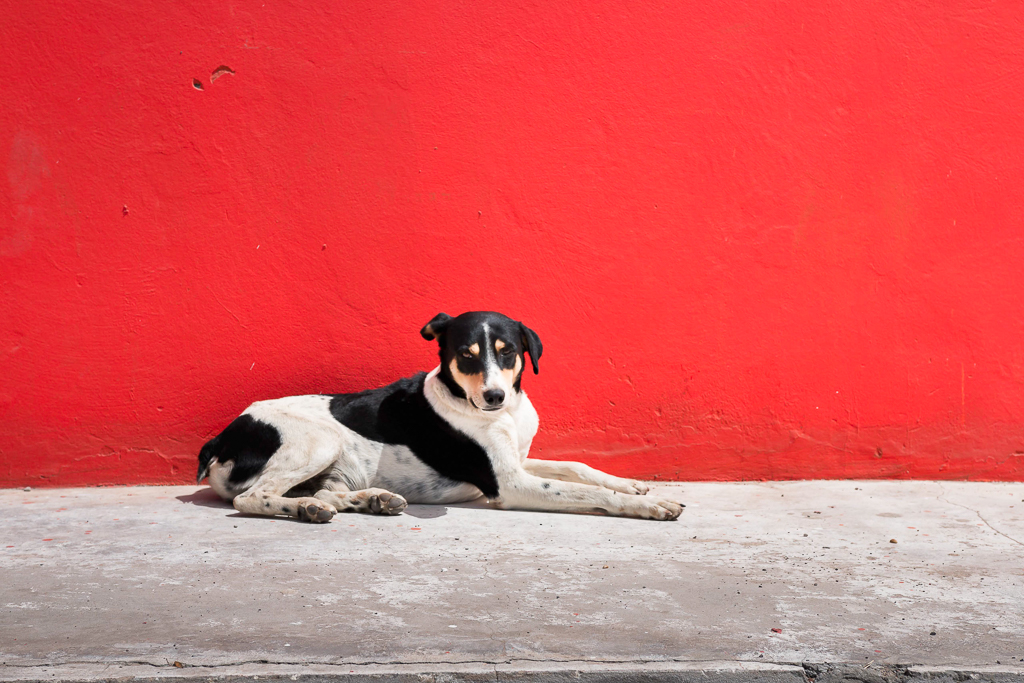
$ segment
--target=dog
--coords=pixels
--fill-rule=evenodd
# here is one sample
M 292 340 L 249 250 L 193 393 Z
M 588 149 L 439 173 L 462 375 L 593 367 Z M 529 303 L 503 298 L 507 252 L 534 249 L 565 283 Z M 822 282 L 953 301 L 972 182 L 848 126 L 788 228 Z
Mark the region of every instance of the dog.
M 200 450 L 197 483 L 208 477 L 211 488 L 241 513 L 272 516 L 283 515 L 317 523 L 329 522 L 340 510 L 397 515 L 410 503 L 447 504 L 469 501 L 483 496 L 497 508 L 568 512 L 601 512 L 611 515 L 660 520 L 676 520 L 685 506 L 672 501 L 646 496 L 649 487 L 640 482 L 613 476 L 580 463 L 528 460 L 529 448 L 539 426 L 538 415 L 521 387 L 526 354 L 536 375 L 543 348 L 539 335 L 523 324 L 496 312 L 470 312 L 454 317 L 441 312 L 420 330 L 423 338 L 438 343 L 440 363 L 432 371 L 405 378 L 381 388 L 351 394 L 294 396 L 254 403 Z

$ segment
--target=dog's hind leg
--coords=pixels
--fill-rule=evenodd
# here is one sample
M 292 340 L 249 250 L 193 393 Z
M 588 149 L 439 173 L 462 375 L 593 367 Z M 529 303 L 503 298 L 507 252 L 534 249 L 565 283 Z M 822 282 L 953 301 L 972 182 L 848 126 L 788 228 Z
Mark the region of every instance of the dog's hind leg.
M 370 512 L 375 514 L 396 515 L 401 513 L 407 506 L 407 502 L 403 497 L 383 489 L 372 488 L 355 491 L 351 491 L 343 483 L 333 480 L 329 480 L 324 483 L 324 487 L 313 496 L 344 512 Z
M 522 464 L 524 470 L 539 477 L 564 481 L 598 486 L 623 493 L 635 495 L 645 495 L 649 489 L 647 485 L 638 481 L 617 477 L 577 462 L 550 461 L 526 459 Z
M 331 504 L 315 497 L 285 498 L 283 494 L 299 484 L 324 471 L 334 462 L 335 450 L 326 444 L 305 444 L 303 448 L 285 446 L 273 455 L 256 481 L 251 487 L 233 499 L 234 508 L 243 513 L 269 516 L 284 515 L 319 523 L 327 522 L 337 513 L 337 509 Z

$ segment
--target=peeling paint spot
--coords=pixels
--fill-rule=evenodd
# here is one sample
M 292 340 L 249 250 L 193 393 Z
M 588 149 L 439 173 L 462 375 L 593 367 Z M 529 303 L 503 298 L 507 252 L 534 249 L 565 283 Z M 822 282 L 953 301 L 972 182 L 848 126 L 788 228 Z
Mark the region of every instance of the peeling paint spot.
M 214 70 L 211 75 L 210 80 L 211 84 L 219 78 L 224 75 L 229 74 L 234 75 L 235 71 L 229 67 L 225 65 L 221 65 Z
M 193 87 L 198 90 L 202 91 L 204 89 L 202 84 L 198 79 L 194 78 L 193 77 L 192 83 Z

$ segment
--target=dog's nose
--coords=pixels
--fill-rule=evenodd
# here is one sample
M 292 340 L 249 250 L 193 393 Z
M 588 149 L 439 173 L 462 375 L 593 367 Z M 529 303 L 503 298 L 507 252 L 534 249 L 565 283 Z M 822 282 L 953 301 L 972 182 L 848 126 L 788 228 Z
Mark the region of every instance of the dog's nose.
M 489 407 L 501 404 L 505 396 L 504 390 L 499 389 L 491 389 L 483 392 L 483 397 Z

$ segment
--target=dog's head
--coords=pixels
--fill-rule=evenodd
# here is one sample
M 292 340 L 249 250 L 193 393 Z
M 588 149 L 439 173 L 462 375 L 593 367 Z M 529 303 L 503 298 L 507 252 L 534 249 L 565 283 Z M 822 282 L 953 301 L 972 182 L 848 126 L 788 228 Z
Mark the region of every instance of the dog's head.
M 454 396 L 467 400 L 474 408 L 485 411 L 497 411 L 505 407 L 515 393 L 519 393 L 525 353 L 529 354 L 534 373 L 538 373 L 538 364 L 542 351 L 542 344 L 536 333 L 521 323 L 496 312 L 466 312 L 454 318 L 444 313 L 439 313 L 420 332 L 426 340 L 435 340 L 439 343 L 440 367 L 439 377 Z

